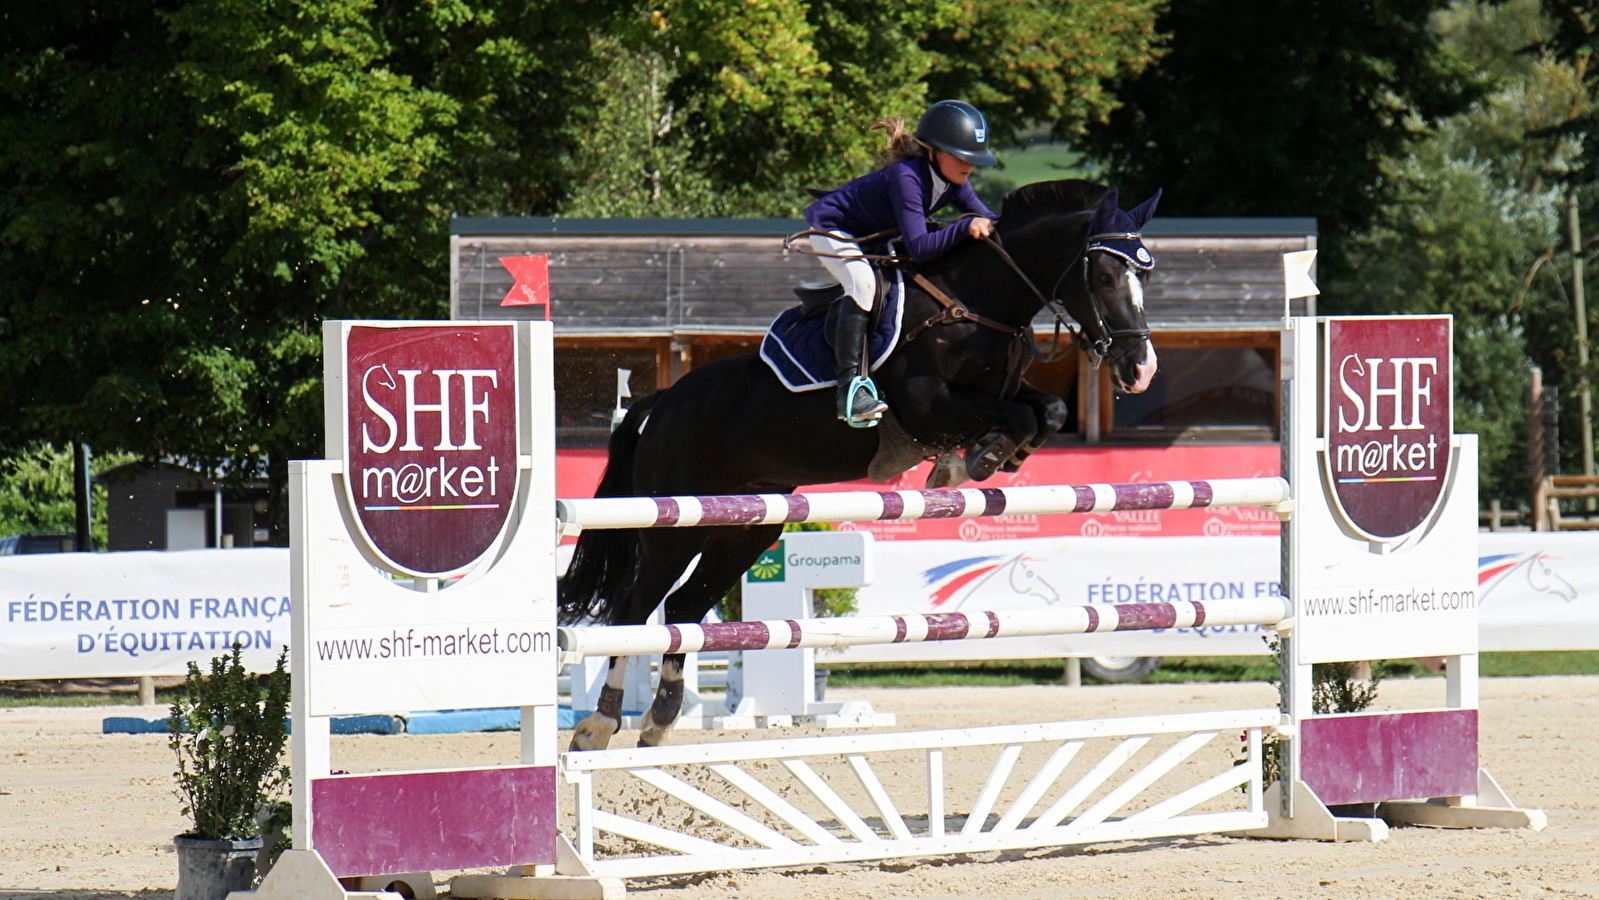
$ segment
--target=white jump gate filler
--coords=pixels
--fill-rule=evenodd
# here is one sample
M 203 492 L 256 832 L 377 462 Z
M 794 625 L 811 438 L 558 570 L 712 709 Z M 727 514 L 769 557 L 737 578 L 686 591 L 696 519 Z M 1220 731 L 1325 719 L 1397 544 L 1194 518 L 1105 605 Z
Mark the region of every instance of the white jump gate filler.
M 1383 840 L 1389 823 L 1543 828 L 1543 813 L 1516 808 L 1477 762 L 1476 440 L 1452 431 L 1451 322 L 1447 317 L 1295 318 L 1282 331 L 1283 478 L 926 492 L 560 501 L 554 495 L 552 335 L 547 322 L 330 322 L 325 325 L 328 457 L 291 466 L 293 556 L 293 846 L 243 900 L 336 900 L 406 882 L 417 897 L 433 894 L 432 871 L 492 868 L 506 874 L 455 876 L 455 897 L 618 897 L 623 877 L 1054 846 L 1214 832 L 1337 840 Z M 1224 505 L 1267 506 L 1282 517 L 1285 598 L 691 626 L 557 629 L 555 547 L 562 530 L 772 521 L 832 521 Z M 1285 645 L 1283 708 L 893 733 L 732 741 L 578 753 L 557 751 L 556 674 L 564 658 L 709 649 L 791 648 L 1184 626 L 1201 622 L 1274 625 Z M 523 709 L 518 763 L 398 772 L 334 773 L 330 716 L 509 706 Z M 1313 715 L 1311 667 L 1316 662 L 1446 656 L 1447 694 L 1440 708 L 1371 714 Z M 1263 745 L 1281 740 L 1282 778 L 1268 789 L 1262 775 Z M 1334 816 L 1327 805 L 1380 803 L 1383 819 Z M 983 786 L 969 795 L 947 776 L 977 771 Z M 572 800 L 563 817 L 558 785 L 565 784 Z

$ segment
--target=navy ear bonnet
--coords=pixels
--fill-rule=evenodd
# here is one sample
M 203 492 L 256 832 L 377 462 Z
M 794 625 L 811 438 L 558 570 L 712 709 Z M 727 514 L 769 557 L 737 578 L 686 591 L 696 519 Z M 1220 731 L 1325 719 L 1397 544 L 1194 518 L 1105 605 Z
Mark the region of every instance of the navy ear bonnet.
M 1150 198 L 1130 211 L 1123 211 L 1118 207 L 1119 193 L 1113 188 L 1105 196 L 1089 222 L 1090 237 L 1088 250 L 1098 250 L 1114 254 L 1122 258 L 1132 267 L 1141 271 L 1152 270 L 1156 260 L 1142 242 L 1140 230 L 1154 215 L 1156 207 L 1163 191 L 1159 190 Z

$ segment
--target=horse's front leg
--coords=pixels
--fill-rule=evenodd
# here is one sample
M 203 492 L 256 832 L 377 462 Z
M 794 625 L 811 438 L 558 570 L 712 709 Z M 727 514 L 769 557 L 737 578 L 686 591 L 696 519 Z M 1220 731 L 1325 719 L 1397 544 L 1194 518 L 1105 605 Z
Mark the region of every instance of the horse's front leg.
M 1039 430 L 1039 422 L 1032 407 L 1025 403 L 1002 399 L 983 391 L 945 384 L 939 390 L 908 409 L 901 407 L 898 413 L 908 432 L 923 442 L 952 447 L 969 446 L 965 461 L 966 474 L 973 480 L 982 481 L 991 476 L 1024 445 L 1034 440 Z
M 670 734 L 681 712 L 684 693 L 684 670 L 686 658 L 684 654 L 665 654 L 662 659 L 657 690 L 654 699 L 643 724 L 638 742 L 639 746 L 664 746 L 670 742 Z
M 624 659 L 620 657 L 611 657 L 606 679 L 601 688 L 596 710 L 575 726 L 569 749 L 573 751 L 601 750 L 606 748 L 611 737 L 617 733 L 621 726 L 621 712 L 627 666 L 617 664 Z
M 1032 386 L 1023 380 L 1014 399 L 1031 407 L 1037 417 L 1038 429 L 1032 438 L 1020 444 L 1019 448 L 1001 467 L 1002 471 L 1013 472 L 1018 471 L 1024 460 L 1065 427 L 1069 413 L 1066 402 L 1061 398 Z

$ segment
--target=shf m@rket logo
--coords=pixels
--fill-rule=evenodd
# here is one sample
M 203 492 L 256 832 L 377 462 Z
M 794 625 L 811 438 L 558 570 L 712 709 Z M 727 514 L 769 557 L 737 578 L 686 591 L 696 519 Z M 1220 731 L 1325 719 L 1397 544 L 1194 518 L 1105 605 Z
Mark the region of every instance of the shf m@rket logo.
M 345 480 L 357 520 L 374 549 L 390 563 L 414 575 L 439 577 L 465 572 L 494 545 L 507 520 L 517 489 L 517 384 L 514 325 L 507 323 L 393 328 L 355 325 L 348 335 L 345 376 L 347 396 Z
M 1447 316 L 1328 318 L 1323 432 L 1326 437 L 1325 465 L 1338 510 L 1348 526 L 1372 541 L 1392 541 L 1412 533 L 1429 518 L 1443 494 L 1450 472 L 1452 423 L 1451 318 Z

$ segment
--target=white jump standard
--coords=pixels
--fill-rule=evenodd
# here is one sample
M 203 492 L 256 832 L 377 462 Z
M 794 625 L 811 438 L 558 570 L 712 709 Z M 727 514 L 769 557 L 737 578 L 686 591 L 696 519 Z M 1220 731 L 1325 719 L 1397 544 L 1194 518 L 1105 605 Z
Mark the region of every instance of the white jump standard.
M 348 900 L 342 877 L 375 891 L 410 873 L 493 867 L 508 874 L 454 878 L 454 897 L 618 897 L 623 877 L 1079 844 L 1217 832 L 1340 840 L 1382 840 L 1390 823 L 1542 828 L 1542 813 L 1516 808 L 1477 762 L 1476 437 L 1452 434 L 1451 321 L 1446 317 L 1294 319 L 1282 334 L 1283 478 L 993 489 L 556 501 L 553 472 L 552 331 L 549 323 L 325 323 L 328 459 L 292 463 L 294 845 L 264 878 L 254 900 Z M 1087 606 L 1044 612 L 984 611 L 918 616 L 560 630 L 557 649 L 555 544 L 564 530 L 1226 506 L 1269 506 L 1284 518 L 1284 598 Z M 1103 632 L 1202 623 L 1274 626 L 1284 641 L 1284 708 L 943 730 L 557 753 L 556 672 L 564 653 L 640 654 L 716 647 L 791 648 L 918 640 L 983 640 L 1022 634 Z M 328 727 L 332 715 L 507 706 L 523 709 L 520 757 L 495 766 L 436 771 L 335 774 Z M 1441 709 L 1332 716 L 1312 714 L 1310 668 L 1315 663 L 1437 655 L 1448 659 L 1447 700 Z M 988 766 L 983 786 L 969 793 L 944 776 L 948 757 Z M 1283 739 L 1283 776 L 1268 790 L 1262 775 L 1263 742 Z M 1379 803 L 1384 819 L 1335 818 L 1326 804 Z M 557 787 L 567 786 L 573 827 L 561 831 Z M 405 878 L 424 900 L 432 876 Z

